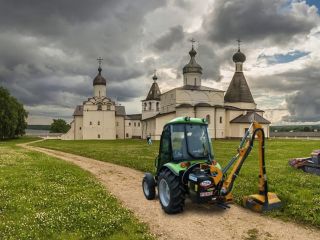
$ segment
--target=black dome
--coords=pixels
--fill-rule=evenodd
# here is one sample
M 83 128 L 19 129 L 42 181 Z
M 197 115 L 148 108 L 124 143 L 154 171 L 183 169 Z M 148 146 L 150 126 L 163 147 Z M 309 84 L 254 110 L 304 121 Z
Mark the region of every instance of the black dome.
M 93 81 L 93 85 L 106 85 L 106 80 L 101 74 L 102 69 L 100 67 L 98 70 L 99 72 L 97 76 L 95 77 Z
M 195 57 L 197 53 L 192 46 L 192 48 L 189 52 L 190 58 L 191 56 L 189 63 L 184 66 L 183 69 L 183 74 L 188 73 L 198 73 L 202 74 L 202 67 L 196 62 Z
M 233 60 L 235 63 L 238 62 L 242 62 L 242 63 L 246 61 L 246 57 L 242 52 L 241 53 L 239 49 L 238 52 L 236 52 L 233 56 Z

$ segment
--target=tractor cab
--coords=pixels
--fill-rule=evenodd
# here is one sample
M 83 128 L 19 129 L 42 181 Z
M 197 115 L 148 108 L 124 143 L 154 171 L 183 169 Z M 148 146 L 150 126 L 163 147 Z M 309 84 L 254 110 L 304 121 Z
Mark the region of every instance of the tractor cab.
M 157 172 L 165 165 L 169 163 L 178 164 L 182 162 L 190 162 L 197 161 L 211 162 L 211 159 L 213 159 L 213 153 L 211 141 L 210 137 L 209 137 L 207 128 L 208 124 L 204 119 L 184 117 L 174 119 L 167 124 L 166 124 L 163 130 L 160 143 L 159 155 L 156 161 Z

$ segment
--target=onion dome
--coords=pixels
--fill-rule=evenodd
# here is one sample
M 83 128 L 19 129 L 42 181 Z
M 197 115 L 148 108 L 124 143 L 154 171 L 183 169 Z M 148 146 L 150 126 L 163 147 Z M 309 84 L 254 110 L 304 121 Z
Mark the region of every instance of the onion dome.
M 98 71 L 99 71 L 98 75 L 94 78 L 93 83 L 93 85 L 106 85 L 106 80 L 101 74 L 102 69 L 99 65 Z
M 233 56 L 233 60 L 235 63 L 240 62 L 242 63 L 246 61 L 246 56 L 239 50 L 241 49 L 238 49 L 238 53 L 237 51 Z
M 188 64 L 183 67 L 183 74 L 188 73 L 198 73 L 202 74 L 202 67 L 196 62 L 195 57 L 197 53 L 194 49 L 193 45 L 192 48 L 189 52 L 189 54 L 191 58 Z
M 155 72 L 152 78 L 155 82 L 158 78 Z

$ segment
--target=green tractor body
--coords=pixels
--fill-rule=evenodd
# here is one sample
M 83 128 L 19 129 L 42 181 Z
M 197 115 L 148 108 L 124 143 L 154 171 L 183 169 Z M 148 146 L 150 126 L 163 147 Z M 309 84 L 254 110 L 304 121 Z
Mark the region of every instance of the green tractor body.
M 176 213 L 183 211 L 185 196 L 189 195 L 194 202 L 201 203 L 212 200 L 213 194 L 213 185 L 212 178 L 206 173 L 200 169 L 200 164 L 210 164 L 214 158 L 211 141 L 208 132 L 208 124 L 204 119 L 183 117 L 180 117 L 172 120 L 164 126 L 160 142 L 159 154 L 155 161 L 156 173 L 154 177 L 148 172 L 143 179 L 143 190 L 146 198 L 150 200 L 155 198 L 155 187 L 158 186 L 159 200 L 166 213 Z M 200 184 L 204 186 L 202 190 L 197 189 Z M 216 167 L 221 169 L 221 166 L 215 162 Z

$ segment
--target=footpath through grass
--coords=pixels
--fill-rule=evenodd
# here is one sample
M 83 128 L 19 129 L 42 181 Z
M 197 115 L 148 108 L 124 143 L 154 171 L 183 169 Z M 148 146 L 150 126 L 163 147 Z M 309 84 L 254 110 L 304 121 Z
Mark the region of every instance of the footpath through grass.
M 87 172 L 74 165 L 40 153 L 31 151 L 15 146 L 16 143 L 23 143 L 33 139 L 23 138 L 18 140 L 8 141 L 0 141 L 0 239 L 109 239 L 113 240 L 124 239 L 138 240 L 143 239 L 153 239 L 145 225 L 140 223 L 131 213 L 120 205 L 116 198 L 109 194 L 98 181 Z
M 266 159 L 269 187 L 269 191 L 276 192 L 282 201 L 284 207 L 280 210 L 274 211 L 266 214 L 288 220 L 306 223 L 320 228 L 320 177 L 302 172 L 292 168 L 287 164 L 290 158 L 309 156 L 312 149 L 320 149 L 320 141 L 304 140 L 277 140 L 271 139 L 266 142 Z M 34 145 L 47 148 L 59 150 L 114 163 L 137 169 L 143 171 L 154 171 L 154 160 L 158 153 L 159 142 L 155 141 L 153 145 L 148 146 L 145 141 L 137 140 L 94 141 L 96 140 L 78 141 L 47 140 L 47 141 L 36 143 Z M 250 156 L 245 162 L 238 178 L 236 181 L 233 193 L 237 203 L 242 203 L 242 197 L 250 194 L 257 193 L 258 189 L 258 159 L 256 145 Z M 216 159 L 224 166 L 235 153 L 239 143 L 237 140 L 217 140 L 213 142 Z

